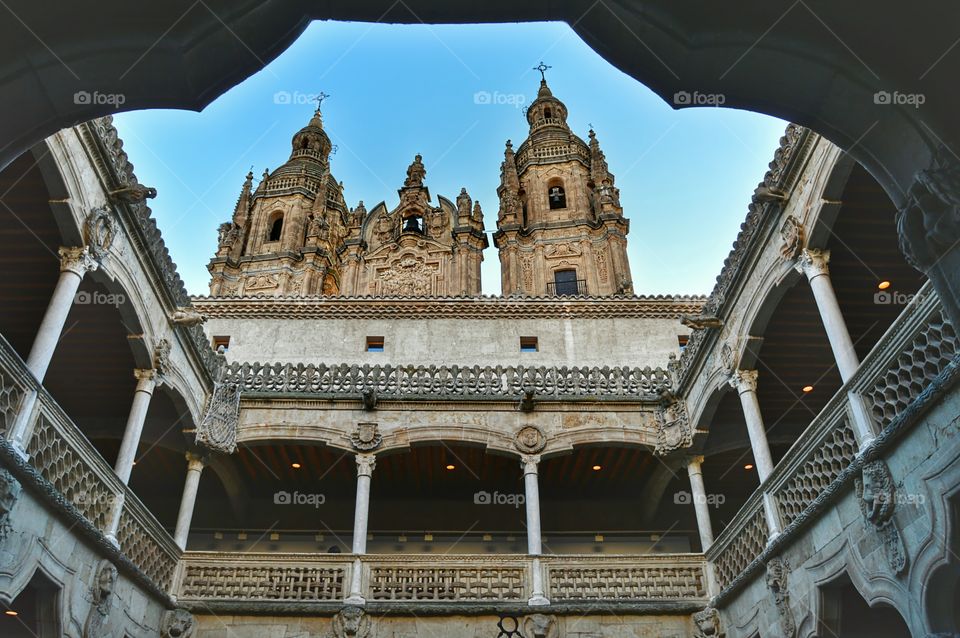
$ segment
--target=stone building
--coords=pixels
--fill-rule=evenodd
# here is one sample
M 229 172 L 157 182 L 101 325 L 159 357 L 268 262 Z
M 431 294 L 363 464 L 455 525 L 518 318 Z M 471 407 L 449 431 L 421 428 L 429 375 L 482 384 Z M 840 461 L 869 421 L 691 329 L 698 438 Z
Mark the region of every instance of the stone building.
M 475 206 L 464 188 L 454 202 L 440 196 L 435 207 L 424 183 L 426 172 L 420 155 L 416 156 L 399 191 L 400 204 L 391 210 L 382 201 L 368 213 L 361 200 L 354 209 L 345 204 L 342 184 L 332 176 L 330 161 L 332 147 L 318 108 L 308 124 L 293 136 L 290 159 L 273 172 L 265 171 L 256 189 L 252 188 L 252 172 L 246 177 L 231 221 L 220 225 L 217 252 L 208 267 L 211 274 L 210 295 L 223 297 L 344 295 L 349 296 L 380 295 L 414 296 L 479 294 L 482 253 L 487 244 L 479 201 Z
M 599 285 L 597 245 L 609 250 L 608 285 L 617 279 L 614 250 L 627 231 L 618 207 L 594 209 L 614 180 L 585 159 L 526 165 L 519 158 L 540 139 L 533 130 L 500 194 L 520 229 L 498 222 L 497 249 L 533 254 L 538 286 L 484 298 L 449 256 L 482 251 L 482 226 L 467 197 L 430 205 L 420 159 L 412 164 L 397 208 L 376 207 L 357 223 L 329 175 L 329 147 L 318 119 L 296 135 L 291 160 L 254 188 L 251 176 L 210 268 L 216 287 L 206 297 L 187 296 L 145 202 L 156 193 L 139 182 L 108 117 L 57 131 L 0 171 L 0 189 L 11 214 L 2 219 L 0 269 L 25 274 L 0 282 L 0 576 L 1 636 L 342 637 L 395 638 L 431 635 L 584 638 L 656 637 L 947 636 L 960 634 L 959 608 L 960 364 L 950 293 L 899 250 L 895 206 L 879 182 L 847 153 L 810 129 L 788 125 L 710 296 L 645 296 Z M 564 257 L 586 283 L 586 295 L 542 294 L 557 269 L 547 254 L 562 234 L 581 251 Z M 925 173 L 915 195 L 931 216 L 955 196 L 956 172 L 947 165 Z M 559 176 L 568 206 L 549 212 L 550 180 Z M 556 119 L 559 106 L 544 88 L 533 114 Z M 384 286 L 409 255 L 418 274 Z M 438 209 L 447 219 L 433 234 L 429 219 Z M 326 220 L 328 245 L 309 229 Z M 566 137 L 579 154 L 592 146 Z
M 634 293 L 626 249 L 629 221 L 624 218 L 617 188 L 594 131 L 589 130 L 589 145 L 572 132 L 567 123 L 567 108 L 549 89 L 546 80 L 542 78 L 537 97 L 525 111 L 530 133 L 514 153 L 511 141 L 507 140 L 498 192 L 500 202 L 494 243 L 500 254 L 503 293 L 531 296 L 558 294 L 576 294 L 598 296 Z

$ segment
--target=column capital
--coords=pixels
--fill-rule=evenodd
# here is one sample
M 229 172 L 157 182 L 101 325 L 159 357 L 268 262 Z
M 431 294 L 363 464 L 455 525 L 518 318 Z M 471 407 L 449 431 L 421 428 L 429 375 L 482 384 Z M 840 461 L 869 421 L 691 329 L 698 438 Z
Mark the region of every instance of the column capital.
M 829 275 L 829 270 L 830 250 L 805 248 L 801 252 L 795 265 L 796 270 L 803 273 L 810 280 L 821 275 Z
M 58 251 L 61 262 L 60 268 L 61 272 L 71 272 L 82 278 L 86 272 L 96 270 L 99 264 L 90 256 L 88 246 L 80 247 L 60 247 Z
M 686 462 L 688 470 L 693 471 L 700 471 L 702 464 L 704 460 L 704 456 L 700 455 L 692 455 L 686 457 Z
M 136 391 L 141 392 L 152 393 L 158 381 L 158 372 L 154 369 L 134 369 L 133 374 L 137 381 Z
M 736 389 L 739 394 L 750 392 L 756 392 L 758 374 L 757 370 L 735 370 L 729 380 L 730 385 Z
M 188 472 L 192 471 L 201 472 L 207 464 L 209 460 L 207 456 L 188 451 L 185 455 L 188 465 Z
M 540 454 L 525 454 L 521 456 L 521 465 L 524 475 L 531 474 L 538 474 L 538 465 L 541 459 Z
M 357 467 L 357 472 L 358 476 L 364 476 L 371 477 L 376 465 L 375 454 L 360 453 L 355 456 Z

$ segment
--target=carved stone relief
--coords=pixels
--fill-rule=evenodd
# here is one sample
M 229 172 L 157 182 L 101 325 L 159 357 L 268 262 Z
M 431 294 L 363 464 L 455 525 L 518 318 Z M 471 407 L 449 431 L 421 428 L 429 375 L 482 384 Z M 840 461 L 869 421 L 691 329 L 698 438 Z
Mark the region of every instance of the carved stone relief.
M 547 245 L 544 251 L 544 257 L 548 259 L 555 259 L 569 257 L 580 256 L 582 252 L 579 246 L 574 242 L 568 242 L 564 243 L 557 243 Z
M 540 429 L 534 426 L 525 426 L 518 431 L 514 438 L 514 446 L 521 452 L 525 454 L 536 454 L 542 451 L 546 445 L 546 436 Z
M 350 436 L 354 449 L 361 451 L 369 451 L 378 448 L 382 442 L 382 436 L 379 431 L 377 423 L 368 422 L 364 423 L 358 423 L 355 429 Z
M 696 638 L 723 638 L 724 634 L 721 629 L 720 616 L 718 610 L 712 607 L 708 607 L 694 614 L 693 617 L 696 633 Z
M 331 627 L 331 636 L 334 638 L 374 638 L 374 634 L 371 630 L 371 622 L 369 617 L 361 607 L 353 606 L 347 606 L 343 608 L 333 617 Z
M 92 258 L 99 262 L 105 258 L 115 241 L 118 231 L 117 224 L 111 210 L 106 207 L 96 207 L 86 217 L 83 230 L 85 243 L 89 248 L 89 253 Z
M 533 614 L 524 618 L 523 625 L 523 636 L 526 638 L 558 638 L 559 633 L 557 620 L 555 616 L 542 614 Z
M 793 613 L 790 607 L 788 584 L 789 564 L 786 560 L 780 557 L 774 557 L 767 562 L 766 569 L 766 584 L 772 595 L 774 604 L 779 618 L 779 623 L 782 634 L 785 638 L 793 638 L 796 634 L 796 625 Z
M 9 521 L 11 512 L 22 490 L 20 483 L 7 470 L 0 468 L 0 543 L 5 539 L 10 530 L 10 525 Z
M 84 625 L 83 638 L 103 638 L 107 635 L 106 628 L 114 596 L 114 592 L 118 576 L 116 567 L 110 561 L 105 560 L 100 563 L 95 575 L 95 580 L 90 590 L 91 598 L 91 607 Z
M 244 287 L 245 291 L 261 290 L 268 289 L 273 289 L 279 287 L 279 281 L 277 277 L 273 275 L 255 275 L 247 278 Z
M 657 441 L 655 449 L 655 454 L 662 456 L 676 450 L 688 447 L 692 444 L 692 429 L 690 425 L 685 402 L 682 398 L 669 397 L 662 402 L 657 411 Z
M 789 215 L 784 221 L 779 231 L 782 242 L 780 248 L 780 253 L 783 259 L 791 261 L 797 258 L 804 247 L 805 239 L 805 231 L 799 220 L 794 215 Z
M 172 348 L 171 343 L 168 339 L 162 338 L 157 341 L 154 348 L 153 359 L 153 365 L 157 372 L 162 375 L 168 373 L 171 368 L 171 352 Z
M 191 638 L 194 634 L 196 624 L 193 615 L 187 610 L 179 608 L 165 612 L 161 628 L 161 638 Z
M 437 271 L 437 266 L 433 264 L 427 264 L 423 258 L 410 254 L 406 254 L 393 261 L 388 268 L 378 272 L 377 277 L 380 282 L 382 294 L 404 296 L 426 296 L 434 294 L 434 277 Z
M 876 460 L 863 465 L 862 478 L 856 480 L 856 494 L 866 523 L 880 536 L 891 570 L 896 574 L 902 573 L 907 565 L 907 554 L 900 531 L 893 517 L 896 505 L 895 485 L 889 469 L 882 460 Z

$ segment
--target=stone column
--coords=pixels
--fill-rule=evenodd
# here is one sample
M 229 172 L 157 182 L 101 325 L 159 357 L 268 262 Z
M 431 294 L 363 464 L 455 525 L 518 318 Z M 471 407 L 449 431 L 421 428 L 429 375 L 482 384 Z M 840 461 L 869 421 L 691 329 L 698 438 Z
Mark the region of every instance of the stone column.
M 756 466 L 762 489 L 763 484 L 772 472 L 774 467 L 756 394 L 757 382 L 757 370 L 736 370 L 730 381 L 731 385 L 736 388 L 740 398 Z M 779 535 L 781 527 L 775 504 L 768 493 L 764 492 L 763 499 L 765 514 L 767 521 L 770 540 Z
M 188 468 L 174 535 L 175 542 L 181 549 L 185 551 L 192 519 L 199 485 L 200 475 L 207 462 L 206 458 L 189 451 L 186 455 L 188 463 Z
M 810 284 L 842 381 L 846 383 L 856 372 L 860 363 L 839 306 L 829 273 L 828 263 L 831 251 L 815 249 L 803 249 L 796 266 L 797 270 L 805 274 Z M 851 392 L 848 396 L 852 417 L 852 423 L 855 428 L 861 451 L 874 439 L 873 421 L 861 398 Z
M 687 466 L 691 487 L 691 493 L 696 515 L 697 524 L 703 552 L 706 552 L 713 543 L 714 539 L 703 479 L 701 465 L 703 461 L 703 456 L 690 457 Z
M 540 455 L 522 455 L 521 466 L 523 470 L 525 490 L 525 504 L 528 544 L 528 553 L 532 558 L 532 592 L 528 604 L 533 605 L 548 605 L 549 601 L 544 594 L 543 578 L 539 557 L 542 553 L 538 477 L 538 466 L 540 459 Z
M 352 552 L 355 556 L 350 591 L 346 602 L 361 605 L 365 603 L 362 593 L 362 563 L 359 556 L 366 553 L 366 546 L 369 510 L 370 489 L 372 476 L 376 464 L 374 454 L 358 453 L 356 457 L 357 471 L 357 484 Z
M 32 346 L 26 365 L 38 381 L 42 382 L 59 339 L 79 286 L 86 272 L 94 270 L 99 266 L 90 255 L 87 247 L 60 247 L 59 252 L 61 260 L 60 276 Z
M 60 261 L 60 276 L 37 333 L 26 361 L 26 365 L 38 382 L 42 383 L 79 287 L 86 272 L 95 270 L 99 264 L 90 256 L 88 247 L 83 247 L 63 247 L 59 249 Z M 31 389 L 24 396 L 14 422 L 10 429 L 8 437 L 15 449 L 25 458 L 26 438 L 31 416 L 37 401 L 37 393 Z

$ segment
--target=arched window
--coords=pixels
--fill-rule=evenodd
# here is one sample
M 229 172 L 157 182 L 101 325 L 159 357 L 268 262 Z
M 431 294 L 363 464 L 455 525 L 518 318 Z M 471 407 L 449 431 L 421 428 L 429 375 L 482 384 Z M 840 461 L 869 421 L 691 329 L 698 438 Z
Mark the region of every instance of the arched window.
M 548 185 L 548 198 L 549 208 L 552 210 L 567 208 L 565 192 L 562 182 L 557 181 Z
M 270 229 L 268 240 L 269 242 L 279 241 L 281 238 L 283 226 L 283 216 L 279 215 L 272 223 Z
M 545 107 L 544 110 L 544 117 L 549 120 L 552 116 L 552 111 L 550 107 Z
M 424 221 L 422 216 L 418 215 L 411 215 L 403 219 L 402 232 L 406 233 L 410 232 L 414 233 L 423 234 L 424 230 Z

